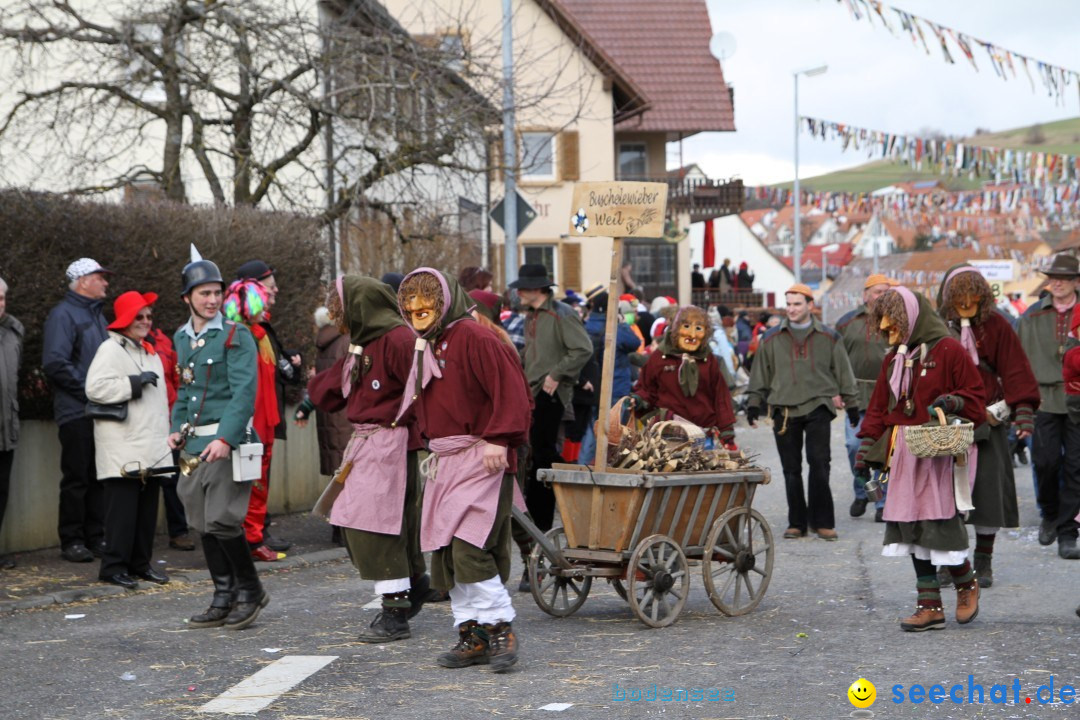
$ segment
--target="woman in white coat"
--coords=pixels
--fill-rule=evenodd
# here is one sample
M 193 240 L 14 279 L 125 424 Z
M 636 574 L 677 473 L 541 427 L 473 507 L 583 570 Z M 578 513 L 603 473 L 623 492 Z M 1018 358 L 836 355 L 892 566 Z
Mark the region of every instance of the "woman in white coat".
M 129 291 L 119 296 L 114 303 L 115 319 L 109 326 L 109 338 L 99 348 L 89 369 L 86 382 L 86 394 L 91 403 L 106 405 L 126 405 L 126 419 L 102 419 L 102 413 L 88 406 L 88 414 L 95 416 L 94 431 L 97 476 L 104 485 L 105 519 L 105 545 L 99 572 L 99 580 L 131 589 L 137 588 L 139 579 L 159 584 L 168 583 L 168 577 L 154 570 L 151 561 L 158 509 L 159 479 L 146 471 L 171 464 L 172 456 L 168 445 L 169 415 L 164 369 L 160 357 L 145 339 L 152 325 L 152 304 L 157 300 L 157 294 Z

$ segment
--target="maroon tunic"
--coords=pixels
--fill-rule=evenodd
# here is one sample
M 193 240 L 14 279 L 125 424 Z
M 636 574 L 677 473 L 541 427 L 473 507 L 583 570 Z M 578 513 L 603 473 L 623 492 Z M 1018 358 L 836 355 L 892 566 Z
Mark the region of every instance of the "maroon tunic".
M 421 433 L 428 440 L 459 435 L 474 435 L 488 442 L 511 449 L 526 444 L 529 436 L 531 395 L 520 366 L 495 334 L 477 323 L 466 320 L 455 324 L 432 342 L 431 350 L 441 369 L 442 377 L 432 379 L 416 403 Z M 511 473 L 517 467 L 512 453 L 507 450 Z
M 908 353 L 914 360 L 912 371 L 912 390 L 913 413 L 909 416 L 903 413 L 904 399 L 900 400 L 890 412 L 889 405 L 891 391 L 889 386 L 890 364 L 895 354 L 895 348 L 890 349 L 886 355 L 858 436 L 877 440 L 891 427 L 899 425 L 922 425 L 930 420 L 929 405 L 941 395 L 949 394 L 963 398 L 964 406 L 960 415 L 978 426 L 985 421 L 984 391 L 979 372 L 960 343 L 951 337 L 940 339 L 928 352 L 925 362 L 920 363 L 918 346 Z
M 1040 403 L 1040 391 L 1029 361 L 1012 326 L 1001 314 L 995 311 L 984 320 L 972 325 L 980 361 L 979 368 L 986 396 L 986 404 L 990 405 L 1002 399 L 1014 410 L 1021 405 L 1027 405 L 1034 411 Z
M 412 364 L 415 336 L 406 326 L 399 326 L 375 339 L 363 348 L 363 356 L 356 358 L 360 371 L 352 388 L 347 403 L 342 393 L 342 368 L 347 357 L 339 359 L 332 367 L 314 376 L 308 383 L 308 395 L 317 408 L 326 412 L 336 412 L 347 408 L 347 419 L 354 424 L 374 424 L 389 428 L 394 423 Z M 397 425 L 407 424 L 410 431 L 409 450 L 417 450 L 423 448 L 411 408 Z
M 635 393 L 652 406 L 669 410 L 703 428 L 729 429 L 734 425 L 735 419 L 730 392 L 719 366 L 719 360 L 711 353 L 703 360 L 698 361 L 699 382 L 696 394 L 690 397 L 685 396 L 679 384 L 678 371 L 682 360 L 681 355 L 665 355 L 657 351 L 651 354 L 635 385 Z

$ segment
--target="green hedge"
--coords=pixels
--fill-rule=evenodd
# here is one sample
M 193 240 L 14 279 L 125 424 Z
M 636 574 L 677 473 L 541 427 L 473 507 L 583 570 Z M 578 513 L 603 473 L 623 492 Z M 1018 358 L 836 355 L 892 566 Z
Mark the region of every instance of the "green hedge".
M 169 335 L 188 318 L 186 307 L 180 297 L 180 272 L 189 259 L 189 245 L 193 242 L 205 258 L 216 262 L 228 282 L 242 263 L 258 257 L 274 267 L 280 290 L 272 321 L 284 345 L 302 350 L 307 365 L 313 360 L 313 311 L 324 299 L 324 241 L 318 225 L 308 217 L 248 209 L 192 207 L 167 203 L 109 204 L 43 193 L 9 190 L 0 192 L 0 275 L 9 285 L 7 312 L 24 322 L 26 334 L 19 388 L 21 416 L 28 419 L 52 419 L 51 393 L 41 371 L 42 329 L 49 311 L 67 291 L 66 266 L 79 257 L 91 257 L 113 271 L 105 315 L 112 320 L 112 300 L 126 290 L 153 291 L 161 296 L 155 308 L 155 323 Z

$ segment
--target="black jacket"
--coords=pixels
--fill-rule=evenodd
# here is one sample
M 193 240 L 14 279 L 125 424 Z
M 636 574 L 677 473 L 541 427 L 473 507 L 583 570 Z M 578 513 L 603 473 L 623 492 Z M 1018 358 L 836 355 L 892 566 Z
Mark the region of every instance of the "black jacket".
M 98 348 L 108 337 L 107 323 L 103 314 L 104 300 L 92 300 L 69 290 L 61 301 L 51 310 L 44 327 L 42 366 L 53 390 L 55 422 L 59 425 L 84 417 L 86 401 L 85 384 L 87 372 Z
M 289 359 L 291 355 L 298 354 L 296 350 L 289 350 L 284 348 L 272 326 L 269 322 L 259 323 L 266 331 L 273 349 L 277 366 L 275 376 L 275 387 L 280 421 L 275 430 L 275 439 L 286 440 L 287 419 L 285 412 L 285 398 L 287 385 L 302 386 L 305 381 L 303 375 L 303 363 L 298 367 L 292 365 Z

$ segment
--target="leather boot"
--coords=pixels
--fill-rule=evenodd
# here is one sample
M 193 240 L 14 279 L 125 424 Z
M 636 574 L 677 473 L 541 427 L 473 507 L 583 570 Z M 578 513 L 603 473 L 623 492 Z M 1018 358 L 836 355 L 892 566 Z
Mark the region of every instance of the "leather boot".
M 241 534 L 233 538 L 225 539 L 217 538 L 219 543 L 232 564 L 236 582 L 236 603 L 226 619 L 224 625 L 226 629 L 237 630 L 244 629 L 254 622 L 262 608 L 268 604 L 270 598 L 262 586 L 245 537 Z
M 993 584 L 992 556 L 982 553 L 976 552 L 974 556 L 974 569 L 978 582 L 980 588 L 989 588 Z
M 220 545 L 218 537 L 205 533 L 201 537 L 201 544 L 211 578 L 214 585 L 214 595 L 209 608 L 204 612 L 189 619 L 188 628 L 210 628 L 223 626 L 235 602 L 235 580 L 229 559 Z
M 403 639 L 407 639 L 411 637 L 407 616 L 410 608 L 404 607 L 388 607 L 384 606 L 381 611 L 370 625 L 368 630 L 358 635 L 358 641 L 365 643 L 380 643 Z
M 431 591 L 430 580 L 430 576 L 426 573 L 412 580 L 409 592 L 409 598 L 410 606 L 408 610 L 407 618 L 412 619 L 421 611 L 423 604 L 427 601 Z
M 956 619 L 958 623 L 963 624 L 969 623 L 974 620 L 978 613 L 979 605 L 979 586 L 978 582 L 974 580 L 963 585 L 957 586 L 957 598 Z
M 475 621 L 471 620 L 459 625 L 459 639 L 456 645 L 449 651 L 439 656 L 436 662 L 441 666 L 447 668 L 462 668 L 477 664 L 489 664 L 488 650 L 489 642 L 486 629 Z
M 499 673 L 506 671 L 517 662 L 518 656 L 519 643 L 510 622 L 501 622 L 496 624 L 484 626 L 489 638 L 488 656 L 492 672 Z
M 1060 536 L 1058 538 L 1058 555 L 1063 559 L 1080 559 L 1080 549 L 1077 545 L 1077 538 Z
M 937 630 L 944 629 L 945 625 L 945 617 L 942 607 L 930 608 L 919 606 L 913 615 L 901 620 L 901 630 L 908 632 L 919 632 L 929 630 Z

